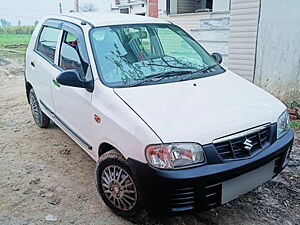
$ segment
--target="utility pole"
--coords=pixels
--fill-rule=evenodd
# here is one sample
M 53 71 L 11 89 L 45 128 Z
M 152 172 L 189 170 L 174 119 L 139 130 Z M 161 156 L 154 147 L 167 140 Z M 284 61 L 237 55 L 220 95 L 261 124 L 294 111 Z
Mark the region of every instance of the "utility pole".
M 79 0 L 74 0 L 74 8 L 75 12 L 79 12 Z
M 59 3 L 59 12 L 62 13 L 62 5 L 63 4 Z

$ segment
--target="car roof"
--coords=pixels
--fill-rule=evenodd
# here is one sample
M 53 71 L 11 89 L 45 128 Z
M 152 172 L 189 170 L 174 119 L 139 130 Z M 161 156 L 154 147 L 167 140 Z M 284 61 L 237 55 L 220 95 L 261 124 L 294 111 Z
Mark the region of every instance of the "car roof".
M 79 24 L 84 21 L 96 27 L 99 26 L 117 25 L 128 24 L 132 24 L 153 23 L 159 23 L 170 24 L 170 22 L 163 20 L 151 17 L 142 16 L 116 13 L 110 13 L 106 14 L 94 12 L 79 12 L 81 13 L 76 13 L 60 14 L 47 16 L 47 18 L 60 19 L 75 22 Z

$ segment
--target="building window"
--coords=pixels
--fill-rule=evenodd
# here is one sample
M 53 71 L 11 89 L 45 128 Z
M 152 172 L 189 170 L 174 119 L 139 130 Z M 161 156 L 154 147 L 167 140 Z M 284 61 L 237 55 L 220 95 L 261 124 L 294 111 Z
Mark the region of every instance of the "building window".
M 129 14 L 129 8 L 120 8 L 120 13 L 125 14 Z
M 212 6 L 213 0 L 167 0 L 167 10 L 168 14 L 174 14 L 191 13 L 204 12 L 208 12 L 212 10 Z

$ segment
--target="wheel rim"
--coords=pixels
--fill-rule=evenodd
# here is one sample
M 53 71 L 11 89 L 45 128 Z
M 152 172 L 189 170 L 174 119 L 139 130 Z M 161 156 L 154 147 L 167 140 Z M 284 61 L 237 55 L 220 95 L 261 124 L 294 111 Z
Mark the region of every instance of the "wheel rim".
M 38 104 L 35 97 L 31 94 L 30 99 L 30 104 L 33 117 L 36 123 L 39 124 L 40 122 L 40 112 Z
M 112 165 L 114 166 L 109 166 L 104 169 L 101 176 L 102 184 L 102 188 L 104 193 L 107 198 L 113 205 L 119 209 L 127 211 L 131 209 L 136 205 L 137 199 L 137 193 L 135 185 L 131 177 L 125 170 L 118 166 Z

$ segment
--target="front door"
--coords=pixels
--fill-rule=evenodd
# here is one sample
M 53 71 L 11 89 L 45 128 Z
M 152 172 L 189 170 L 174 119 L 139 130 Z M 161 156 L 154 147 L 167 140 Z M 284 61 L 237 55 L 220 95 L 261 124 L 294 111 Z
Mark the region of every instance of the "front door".
M 91 104 L 92 93 L 84 88 L 71 87 L 58 84 L 55 79 L 52 86 L 52 93 L 55 110 L 55 114 L 60 123 L 68 130 L 81 146 L 85 148 L 87 151 L 92 150 L 90 135 L 90 127 L 93 116 L 93 112 Z M 62 71 L 70 69 L 76 69 L 79 73 L 82 79 L 86 80 L 89 79 L 93 79 L 88 60 L 82 32 L 80 28 L 72 24 L 63 24 L 63 32 L 58 59 L 58 65 Z

